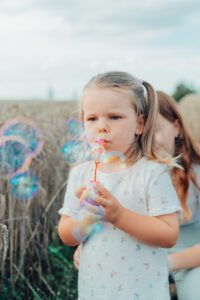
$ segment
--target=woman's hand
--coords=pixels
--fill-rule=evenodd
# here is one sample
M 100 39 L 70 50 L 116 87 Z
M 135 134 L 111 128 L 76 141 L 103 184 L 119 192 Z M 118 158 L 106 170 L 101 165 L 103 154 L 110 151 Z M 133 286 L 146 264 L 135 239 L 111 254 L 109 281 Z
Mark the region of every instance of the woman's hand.
M 192 247 L 188 248 L 187 248 L 179 252 L 173 253 L 169 255 L 168 256 L 168 260 L 169 268 L 170 272 L 179 270 L 184 269 L 189 269 L 193 268 L 198 267 L 200 266 L 200 244 L 198 244 Z
M 79 269 L 80 255 L 81 245 L 79 245 L 74 253 L 73 257 L 73 261 L 74 267 L 78 270 Z

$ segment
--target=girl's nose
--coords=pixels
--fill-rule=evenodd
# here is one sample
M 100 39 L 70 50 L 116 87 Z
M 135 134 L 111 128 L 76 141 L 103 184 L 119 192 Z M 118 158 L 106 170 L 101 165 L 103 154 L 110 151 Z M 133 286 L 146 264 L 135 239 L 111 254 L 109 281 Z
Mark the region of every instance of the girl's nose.
M 110 127 L 108 122 L 104 119 L 103 119 L 99 120 L 99 121 L 97 125 L 97 131 L 99 134 L 102 133 L 108 133 L 110 131 Z
M 98 133 L 106 133 L 108 130 L 105 128 L 99 128 L 98 131 Z

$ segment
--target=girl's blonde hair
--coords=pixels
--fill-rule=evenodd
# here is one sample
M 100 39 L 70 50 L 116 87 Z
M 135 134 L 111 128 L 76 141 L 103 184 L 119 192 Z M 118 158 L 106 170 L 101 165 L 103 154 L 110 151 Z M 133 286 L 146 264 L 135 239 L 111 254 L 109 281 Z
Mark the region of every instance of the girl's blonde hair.
M 174 145 L 175 147 L 174 156 L 177 156 L 181 154 L 180 159 L 180 164 L 184 169 L 176 168 L 171 169 L 172 178 L 173 182 L 183 209 L 184 215 L 184 220 L 189 220 L 191 216 L 190 217 L 190 212 L 187 206 L 187 202 L 190 180 L 200 191 L 200 187 L 197 183 L 195 173 L 193 167 L 193 163 L 200 164 L 200 148 L 191 135 L 185 125 L 182 117 L 178 110 L 174 100 L 168 95 L 161 91 L 157 91 L 158 100 L 159 108 L 159 113 L 166 119 L 172 123 L 178 120 L 180 131 L 179 135 L 175 138 Z
M 143 122 L 144 126 L 142 134 L 136 137 L 134 145 L 127 154 L 127 157 L 131 159 L 131 161 L 136 161 L 144 156 L 148 159 L 167 164 L 172 167 L 175 163 L 174 160 L 169 156 L 164 158 L 159 154 L 154 145 L 154 135 L 158 110 L 158 101 L 156 92 L 152 86 L 148 82 L 140 80 L 134 77 L 130 74 L 125 72 L 117 71 L 107 72 L 102 74 L 98 74 L 91 79 L 86 85 L 83 90 L 83 94 L 86 89 L 94 87 L 107 88 L 111 88 L 117 90 L 126 91 L 130 94 L 137 116 L 142 117 Z M 81 109 L 80 113 L 82 121 L 84 115 L 82 101 L 81 102 Z

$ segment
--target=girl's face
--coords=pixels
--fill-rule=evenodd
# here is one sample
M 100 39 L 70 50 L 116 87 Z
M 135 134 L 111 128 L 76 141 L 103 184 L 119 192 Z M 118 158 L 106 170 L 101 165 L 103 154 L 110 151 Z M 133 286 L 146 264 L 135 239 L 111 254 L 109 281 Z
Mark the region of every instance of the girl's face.
M 165 118 L 160 114 L 158 115 L 157 128 L 155 134 L 155 140 L 158 148 L 162 150 L 166 151 L 172 155 L 174 155 L 175 145 L 175 138 L 178 135 L 180 127 L 178 121 L 179 120 L 176 120 L 173 122 L 170 121 Z
M 83 117 L 86 134 L 89 144 L 91 144 L 101 140 L 105 146 L 106 150 L 111 151 L 119 151 L 124 154 L 133 144 L 135 138 L 135 134 L 141 133 L 141 126 L 138 125 L 137 118 L 131 99 L 130 95 L 125 91 L 121 91 L 109 88 L 104 88 L 93 86 L 95 87 L 90 87 L 85 90 L 82 99 Z

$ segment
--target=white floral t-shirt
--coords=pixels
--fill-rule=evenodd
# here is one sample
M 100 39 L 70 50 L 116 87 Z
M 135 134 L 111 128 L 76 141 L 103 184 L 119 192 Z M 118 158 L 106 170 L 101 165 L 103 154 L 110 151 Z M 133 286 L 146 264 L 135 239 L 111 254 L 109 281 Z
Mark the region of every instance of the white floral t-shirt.
M 103 222 L 103 228 L 100 232 L 94 233 L 82 244 L 80 257 L 78 291 L 79 289 L 79 300 L 169 300 L 168 272 L 167 259 L 167 250 L 162 248 L 148 246 L 138 241 L 129 235 L 107 222 Z M 169 214 L 180 210 L 179 202 L 168 172 L 168 168 L 163 164 L 156 163 L 143 158 L 129 168 L 121 170 L 115 173 L 109 174 L 98 171 L 97 176 L 97 180 L 103 184 L 118 200 L 122 205 L 130 210 L 142 215 L 151 216 L 157 216 L 165 214 Z M 58 213 L 77 218 L 79 213 L 79 201 L 74 194 L 75 189 L 93 178 L 93 162 L 86 162 L 74 168 L 70 173 L 68 185 L 63 207 Z

